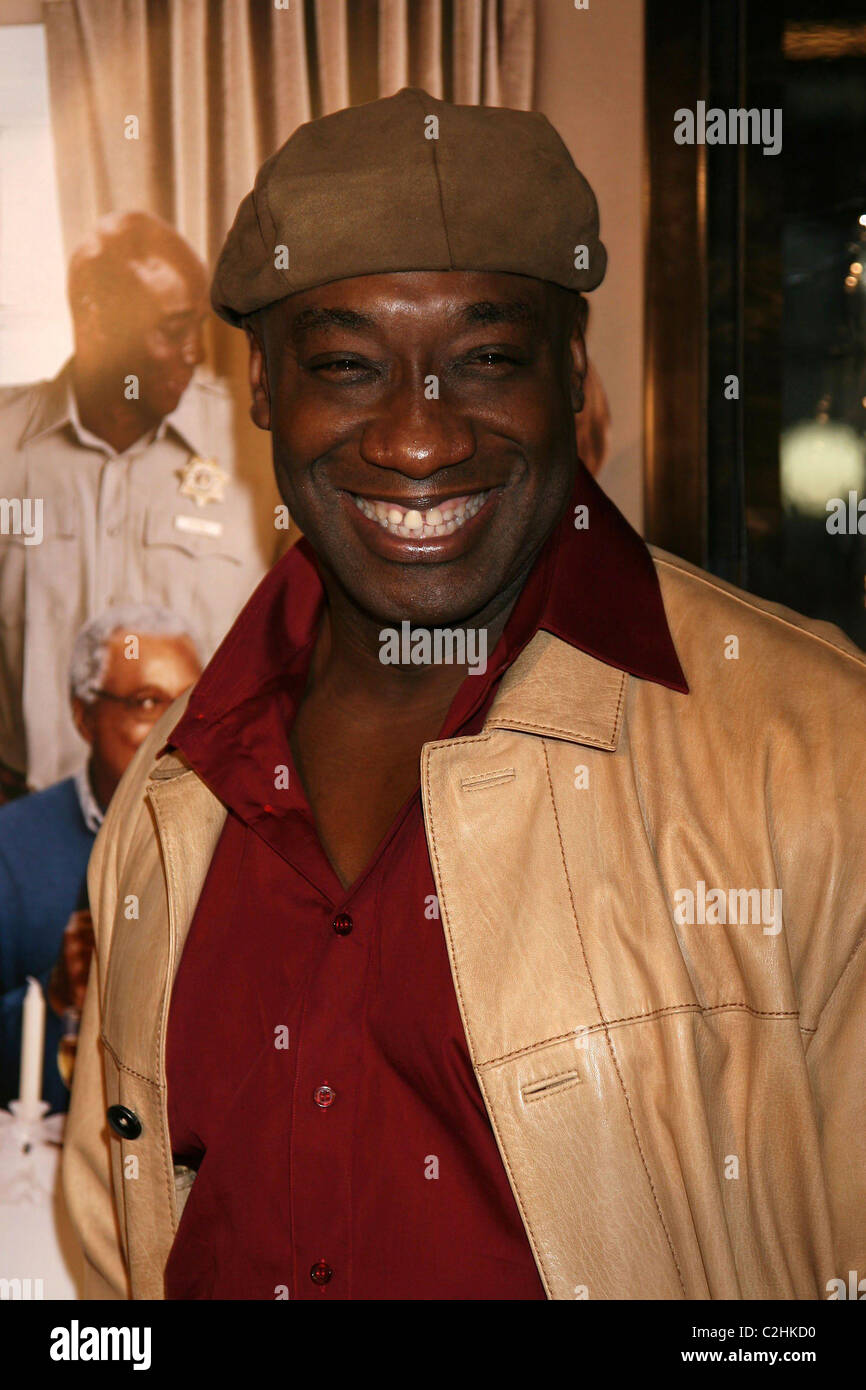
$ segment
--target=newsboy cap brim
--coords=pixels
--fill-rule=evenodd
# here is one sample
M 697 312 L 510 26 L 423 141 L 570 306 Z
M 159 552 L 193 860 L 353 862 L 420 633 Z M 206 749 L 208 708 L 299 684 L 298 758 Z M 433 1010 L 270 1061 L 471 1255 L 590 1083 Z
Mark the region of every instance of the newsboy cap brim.
M 507 271 L 549 281 L 576 291 L 590 291 L 600 283 L 607 267 L 595 196 L 553 126 L 540 114 L 493 107 L 455 105 L 435 99 L 423 90 L 406 88 L 391 97 L 342 110 L 303 125 L 260 168 L 253 190 L 243 199 L 219 257 L 212 285 L 212 304 L 218 315 L 237 326 L 247 314 L 300 291 L 352 276 L 415 270 Z

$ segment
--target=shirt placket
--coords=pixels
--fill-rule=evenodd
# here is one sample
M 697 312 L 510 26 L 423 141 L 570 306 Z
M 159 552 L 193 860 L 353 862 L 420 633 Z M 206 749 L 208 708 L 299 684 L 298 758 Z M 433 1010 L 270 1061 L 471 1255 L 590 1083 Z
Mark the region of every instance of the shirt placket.
M 96 614 L 130 596 L 125 593 L 124 574 L 125 555 L 128 549 L 127 518 L 128 458 L 124 455 L 108 457 L 103 466 L 99 492 L 96 542 L 98 550 L 98 559 L 95 567 L 92 612 Z
M 362 1075 L 362 1040 L 366 985 L 374 923 L 369 891 L 362 888 L 341 899 L 325 899 L 314 929 L 324 937 L 324 949 L 318 954 L 306 988 L 299 1040 L 290 1146 L 290 1188 L 294 1257 L 295 1297 L 302 1299 L 327 1297 L 341 1299 L 352 1298 L 352 1171 L 357 1129 L 356 1118 Z M 311 1201 L 312 1192 L 328 1194 Z

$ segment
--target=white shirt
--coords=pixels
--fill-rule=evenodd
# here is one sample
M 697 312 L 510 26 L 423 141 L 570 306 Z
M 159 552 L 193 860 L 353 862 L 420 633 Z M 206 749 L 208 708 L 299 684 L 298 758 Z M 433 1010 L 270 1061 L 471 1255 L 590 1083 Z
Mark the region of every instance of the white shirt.
M 104 814 L 99 805 L 93 792 L 87 766 L 77 770 L 74 779 L 75 787 L 83 817 L 87 827 L 92 833 L 97 833 L 104 819 Z
M 0 760 L 25 774 L 35 790 L 73 774 L 81 762 L 81 745 L 69 711 L 67 678 L 72 645 L 80 626 L 109 607 L 126 601 L 170 607 L 188 622 L 207 661 L 276 554 L 286 533 L 274 530 L 274 504 L 279 501 L 272 475 L 241 480 L 235 467 L 231 399 L 224 384 L 196 376 L 176 409 L 155 431 L 120 453 L 80 425 L 68 362 L 54 380 L 0 391 L 0 497 L 43 499 L 43 540 L 29 546 L 22 535 L 0 534 Z M 222 499 L 199 500 L 180 491 L 195 460 L 213 460 L 225 478 Z

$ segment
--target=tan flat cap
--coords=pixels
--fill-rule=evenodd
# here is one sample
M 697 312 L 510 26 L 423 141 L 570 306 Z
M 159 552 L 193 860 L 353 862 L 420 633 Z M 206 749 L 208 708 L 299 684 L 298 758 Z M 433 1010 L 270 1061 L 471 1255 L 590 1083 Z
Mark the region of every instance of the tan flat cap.
M 520 273 L 584 292 L 600 284 L 606 268 L 606 250 L 599 239 L 598 210 L 593 190 L 576 168 L 562 140 L 543 115 L 515 110 L 450 104 L 408 87 L 391 97 L 352 107 L 302 125 L 259 170 L 253 191 L 243 199 L 218 261 L 212 287 L 212 304 L 219 315 L 235 325 L 246 314 L 299 291 L 351 276 L 413 270 L 483 270 Z

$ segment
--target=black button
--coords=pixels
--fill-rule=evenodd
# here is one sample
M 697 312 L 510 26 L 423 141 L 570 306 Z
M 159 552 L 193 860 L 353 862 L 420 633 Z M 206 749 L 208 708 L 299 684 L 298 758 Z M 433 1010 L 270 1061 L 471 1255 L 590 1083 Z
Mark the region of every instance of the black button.
M 350 915 L 346 913 L 339 913 L 332 922 L 333 929 L 338 935 L 345 936 L 351 933 L 353 929 L 353 921 Z
M 310 1272 L 310 1276 L 313 1282 L 319 1285 L 327 1284 L 333 1276 L 333 1271 L 326 1261 L 322 1258 L 312 1265 Z
M 135 1112 L 121 1105 L 114 1105 L 107 1108 L 107 1119 L 110 1126 L 115 1133 L 122 1138 L 133 1140 L 138 1138 L 142 1131 L 142 1124 Z

